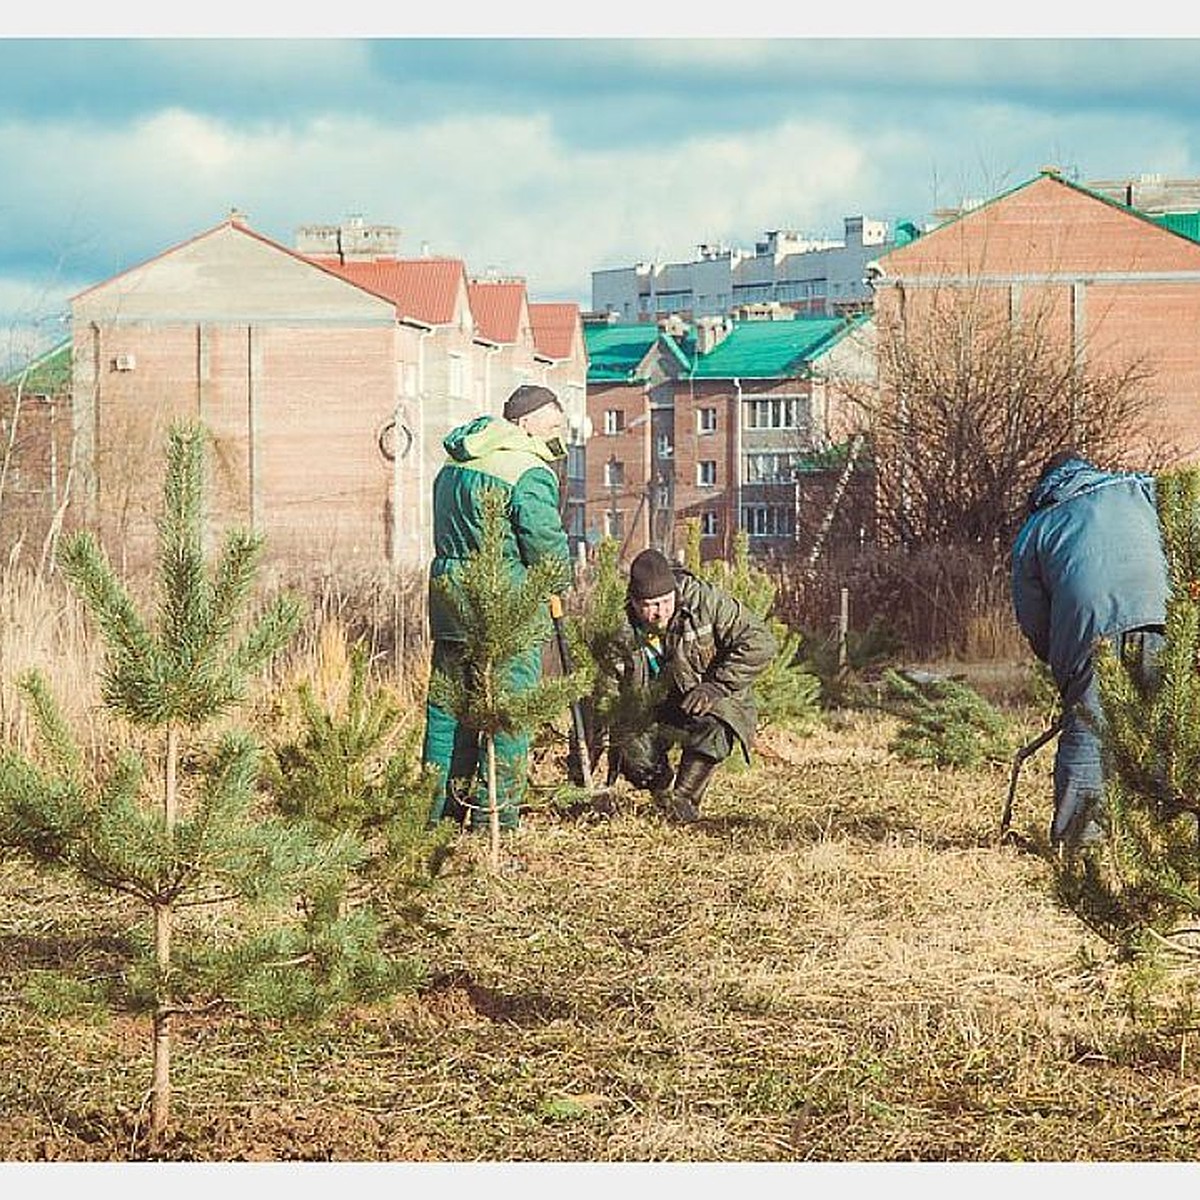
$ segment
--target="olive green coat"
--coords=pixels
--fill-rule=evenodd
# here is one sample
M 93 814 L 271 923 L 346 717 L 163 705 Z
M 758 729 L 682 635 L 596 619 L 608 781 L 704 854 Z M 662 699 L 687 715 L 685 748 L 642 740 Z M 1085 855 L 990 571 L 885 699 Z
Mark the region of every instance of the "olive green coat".
M 640 645 L 633 610 L 627 606 L 629 624 L 620 641 L 616 664 L 621 692 L 659 690 L 664 701 L 681 696 L 704 680 L 718 684 L 726 693 L 711 711 L 736 734 L 747 760 L 756 734 L 757 710 L 752 684 L 779 651 L 776 639 L 763 620 L 738 599 L 678 566 L 675 570 L 677 606 L 663 637 L 662 669 L 657 680 L 652 680 L 646 656 Z

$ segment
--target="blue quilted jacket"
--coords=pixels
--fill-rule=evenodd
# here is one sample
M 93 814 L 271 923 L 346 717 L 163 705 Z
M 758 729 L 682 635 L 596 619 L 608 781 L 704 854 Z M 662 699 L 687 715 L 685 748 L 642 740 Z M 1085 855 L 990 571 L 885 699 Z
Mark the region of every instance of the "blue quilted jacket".
M 1049 666 L 1060 689 L 1065 690 L 1086 666 L 1098 638 L 1145 626 L 1163 625 L 1169 586 L 1155 503 L 1155 482 L 1152 474 L 1104 472 L 1084 460 L 1073 457 L 1052 470 L 1030 493 L 1030 515 L 1015 538 L 1012 560 L 1012 593 L 1016 617 L 1035 654 Z

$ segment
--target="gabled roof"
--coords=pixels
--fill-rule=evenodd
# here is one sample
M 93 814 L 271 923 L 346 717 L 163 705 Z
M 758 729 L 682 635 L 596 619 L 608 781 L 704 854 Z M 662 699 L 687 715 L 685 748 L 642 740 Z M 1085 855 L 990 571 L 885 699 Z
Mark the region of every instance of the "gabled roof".
M 519 340 L 522 323 L 522 314 L 527 305 L 526 286 L 523 281 L 473 280 L 468 283 L 468 296 L 478 335 L 490 342 L 511 345 Z
M 610 382 L 636 383 L 648 378 L 642 366 L 653 349 L 661 344 L 673 355 L 685 371 L 690 368 L 690 362 L 673 338 L 660 331 L 657 325 L 652 323 L 628 323 L 624 324 L 585 325 L 584 332 L 588 361 L 587 381 L 591 383 Z
M 1190 214 L 1153 215 L 1130 206 L 1103 192 L 1066 178 L 1055 168 L 1048 167 L 1042 169 L 1037 175 L 1001 192 L 976 206 L 965 210 L 920 237 L 896 244 L 890 251 L 880 256 L 878 262 L 887 274 L 889 262 L 905 262 L 909 260 L 908 251 L 915 245 L 921 248 L 931 240 L 939 238 L 945 230 L 974 221 L 982 213 L 988 213 L 1010 198 L 1030 188 L 1057 186 L 1095 201 L 1144 225 L 1161 229 L 1192 242 L 1200 241 L 1200 228 L 1189 227 L 1187 219 Z
M 450 258 L 384 259 L 341 263 L 327 258 L 302 256 L 359 286 L 393 301 L 401 314 L 431 326 L 451 324 L 456 318 L 456 306 L 460 285 L 466 285 L 465 266 L 461 260 Z
M 682 349 L 694 357 L 693 378 L 751 378 L 755 379 L 788 378 L 801 374 L 814 359 L 828 350 L 865 319 L 861 317 L 852 320 L 842 317 L 798 317 L 792 320 L 735 320 L 732 330 L 707 354 L 697 354 L 694 335 L 689 334 Z
M 24 393 L 52 395 L 60 394 L 70 390 L 72 371 L 72 339 L 67 338 L 16 370 L 3 379 L 4 385 L 15 388 L 21 386 Z
M 536 352 L 541 356 L 553 360 L 564 360 L 571 357 L 576 333 L 581 323 L 580 306 L 572 302 L 543 302 L 529 304 L 529 312 Z
M 133 265 L 104 280 L 92 285 L 70 298 L 73 303 L 143 268 L 162 260 L 184 248 L 223 232 L 233 230 L 307 265 L 328 273 L 340 274 L 332 269 L 335 264 L 330 260 L 302 254 L 250 228 L 241 215 L 235 213 L 218 224 L 173 245 L 143 261 Z M 386 293 L 382 293 L 364 283 L 357 283 L 361 287 L 377 295 L 382 299 L 392 299 Z M 342 275 L 351 283 L 359 282 Z

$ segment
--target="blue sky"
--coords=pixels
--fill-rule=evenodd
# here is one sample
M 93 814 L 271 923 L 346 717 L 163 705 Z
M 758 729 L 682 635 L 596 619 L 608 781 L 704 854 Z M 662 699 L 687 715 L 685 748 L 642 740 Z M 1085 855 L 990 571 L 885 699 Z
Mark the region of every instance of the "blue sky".
M 401 252 L 459 255 L 472 273 L 522 274 L 533 298 L 590 301 L 591 270 L 645 259 L 686 260 L 701 241 L 750 247 L 765 230 L 784 228 L 840 237 L 844 215 L 925 220 L 933 209 L 1005 190 L 1053 163 L 1083 181 L 1159 172 L 1170 177 L 1200 176 L 1200 41 L 1117 30 L 1114 36 L 1081 38 L 1014 25 L 975 33 L 956 9 L 895 29 L 858 7 L 850 28 L 883 32 L 878 39 L 848 36 L 835 25 L 797 30 L 758 7 L 741 31 L 777 30 L 782 36 L 745 39 L 715 22 L 680 37 L 678 11 L 657 10 L 635 37 L 510 10 L 503 29 L 478 21 L 463 31 L 409 23 L 401 36 L 350 27 L 289 29 L 287 38 L 226 35 L 246 28 L 235 12 L 205 28 L 182 29 L 106 8 L 93 27 L 71 18 L 58 29 L 4 17 L 0 36 L 0 360 L 65 333 L 61 318 L 69 296 L 220 222 L 236 206 L 260 232 L 290 246 L 300 224 L 336 222 L 352 214 L 402 228 Z

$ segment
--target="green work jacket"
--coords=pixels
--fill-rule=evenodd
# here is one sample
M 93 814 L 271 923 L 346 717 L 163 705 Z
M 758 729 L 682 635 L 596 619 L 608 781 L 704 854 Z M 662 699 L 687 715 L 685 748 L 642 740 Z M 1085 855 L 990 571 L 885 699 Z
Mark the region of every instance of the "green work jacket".
M 481 495 L 489 487 L 498 487 L 505 492 L 509 522 L 504 555 L 511 564 L 514 581 L 521 582 L 528 567 L 547 556 L 560 559 L 567 574 L 570 568 L 569 545 L 559 511 L 559 482 L 551 464 L 559 457 L 545 442 L 502 418 L 482 416 L 452 430 L 442 441 L 448 457 L 436 476 L 433 487 L 433 535 L 435 556 L 430 567 L 429 618 L 433 638 L 460 641 L 464 637 L 454 612 L 433 587 L 434 580 L 460 571 L 462 561 L 479 547 L 481 532 Z

